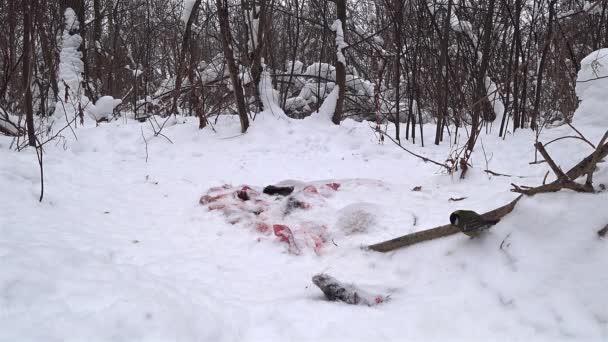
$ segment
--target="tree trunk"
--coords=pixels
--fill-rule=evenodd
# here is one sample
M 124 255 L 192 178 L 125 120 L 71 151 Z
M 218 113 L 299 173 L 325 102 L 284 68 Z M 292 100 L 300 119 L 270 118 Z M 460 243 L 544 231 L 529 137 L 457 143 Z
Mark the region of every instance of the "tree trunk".
M 531 129 L 534 130 L 538 129 L 537 122 L 539 114 L 540 106 L 540 101 L 542 93 L 543 75 L 546 63 L 546 60 L 550 45 L 551 45 L 553 25 L 554 13 L 554 7 L 557 0 L 552 0 L 549 6 L 549 11 L 548 28 L 545 39 L 542 54 L 540 60 L 536 84 L 534 105 L 531 120 Z
M 519 111 L 520 103 L 519 98 L 520 92 L 519 94 L 520 74 L 524 79 L 526 75 L 520 73 L 520 65 L 519 63 L 520 59 L 520 55 L 523 55 L 523 52 L 521 38 L 520 21 L 522 4 L 522 0 L 515 0 L 514 37 L 516 44 L 515 52 L 514 63 L 513 69 L 515 74 L 514 73 L 513 105 L 513 134 L 518 127 L 519 121 Z
M 101 52 L 98 47 L 98 44 L 101 44 L 102 26 L 102 22 L 103 18 L 101 14 L 101 0 L 93 0 L 94 17 L 93 28 L 93 36 L 94 58 L 94 76 L 96 79 L 94 85 L 100 84 L 102 90 L 103 89 L 102 82 L 102 63 Z M 95 89 L 95 91 L 98 95 L 100 93 L 100 89 Z
M 437 125 L 435 139 L 435 144 L 438 146 L 442 139 L 443 127 L 444 120 L 447 118 L 449 89 L 448 72 L 448 49 L 449 41 L 450 23 L 452 11 L 452 0 L 448 0 L 447 10 L 447 14 L 443 24 L 443 35 L 440 50 L 439 72 L 440 76 L 438 81 L 440 82 L 439 88 L 440 90 L 438 101 Z
M 241 132 L 245 133 L 249 127 L 249 123 L 242 85 L 239 77 L 238 68 L 235 61 L 232 45 L 232 36 L 229 25 L 228 6 L 227 0 L 216 0 L 219 21 L 222 40 L 222 44 L 224 53 L 224 57 L 228 66 L 230 76 L 233 89 L 234 96 L 236 103 L 241 125 Z
M 336 66 L 336 84 L 339 88 L 338 97 L 334 113 L 332 117 L 332 122 L 337 125 L 339 125 L 341 121 L 343 115 L 344 107 L 344 103 L 346 95 L 346 67 L 344 63 L 340 61 L 337 61 Z M 342 30 L 345 35 L 346 29 L 346 0 L 335 0 L 337 8 L 337 19 L 341 21 Z M 338 49 L 342 49 L 339 46 Z
M 491 106 L 487 96 L 486 75 L 489 64 L 493 22 L 494 0 L 489 0 L 485 19 L 483 35 L 481 43 L 482 45 L 482 58 L 476 81 L 476 88 L 474 100 L 472 123 L 471 131 L 467 145 L 467 149 L 470 153 L 473 149 L 476 142 L 482 113 L 488 111 Z
M 250 29 L 254 26 L 250 19 L 251 17 L 258 20 L 257 32 L 251 32 L 251 30 L 247 30 L 249 36 L 248 39 L 251 43 L 251 48 L 249 56 L 249 62 L 252 81 L 251 83 L 259 110 L 263 110 L 263 104 L 260 98 L 259 85 L 262 71 L 262 63 L 261 61 L 265 46 L 268 21 L 268 11 L 267 0 L 260 0 L 258 6 L 245 1 L 241 0 L 242 7 L 245 9 L 247 23 Z M 249 13 L 253 13 L 254 14 L 250 17 Z
M 32 25 L 31 11 L 35 5 L 36 0 L 31 0 L 31 5 L 29 1 L 23 1 L 23 71 L 23 83 L 25 98 L 26 126 L 27 124 L 28 141 L 29 145 L 35 147 L 36 145 L 36 139 L 33 112 L 33 103 L 31 87 L 31 79 L 32 73 L 31 60 L 32 56 L 31 49 Z
M 395 124 L 395 138 L 400 144 L 400 85 L 401 73 L 400 75 L 401 67 L 402 41 L 401 36 L 403 15 L 402 15 L 403 1 L 395 0 L 394 3 L 395 16 L 394 25 L 394 42 L 396 46 L 395 63 L 394 85 L 395 89 L 395 118 L 394 116 Z
M 193 5 L 188 19 L 182 41 L 182 45 L 179 59 L 177 63 L 175 86 L 173 98 L 172 111 L 171 109 L 172 114 L 177 114 L 177 107 L 179 96 L 181 93 L 182 76 L 184 67 L 186 60 L 186 54 L 190 48 L 190 44 L 191 28 L 201 3 L 201 0 L 196 0 Z

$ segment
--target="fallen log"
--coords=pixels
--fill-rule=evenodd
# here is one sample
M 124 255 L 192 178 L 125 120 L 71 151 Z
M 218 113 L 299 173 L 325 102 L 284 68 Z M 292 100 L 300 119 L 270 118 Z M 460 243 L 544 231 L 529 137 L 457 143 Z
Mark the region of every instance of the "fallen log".
M 545 159 L 557 178 L 553 183 L 545 184 L 546 177 L 543 181 L 543 185 L 535 187 L 523 186 L 519 186 L 515 184 L 510 184 L 514 187 L 510 191 L 532 196 L 540 193 L 557 192 L 563 189 L 569 189 L 577 192 L 592 193 L 595 191 L 592 184 L 592 177 L 597 163 L 608 155 L 608 144 L 604 144 L 608 136 L 608 132 L 606 132 L 596 150 L 585 158 L 566 173 L 561 170 L 546 151 L 543 144 L 538 142 L 534 145 Z M 587 181 L 583 184 L 576 183 L 575 180 L 587 173 Z
M 367 248 L 378 252 L 388 252 L 400 248 L 408 246 L 422 242 L 453 235 L 460 232 L 459 228 L 450 224 L 441 226 L 409 234 L 393 239 L 367 246 Z M 505 205 L 480 215 L 485 219 L 490 220 L 499 220 L 511 212 L 523 195 L 519 195 L 516 199 Z

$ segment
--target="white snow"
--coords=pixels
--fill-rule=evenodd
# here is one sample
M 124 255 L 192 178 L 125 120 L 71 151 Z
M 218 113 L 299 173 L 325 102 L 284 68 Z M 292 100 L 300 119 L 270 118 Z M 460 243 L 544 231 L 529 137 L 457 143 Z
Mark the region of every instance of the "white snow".
M 303 62 L 297 60 L 294 62 L 290 61 L 286 63 L 286 69 L 287 73 L 290 73 L 293 66 L 293 73 L 297 75 L 297 74 L 301 74 L 303 70 L 303 66 L 304 66 Z
M 279 105 L 279 93 L 273 88 L 272 84 L 272 80 L 269 72 L 265 71 L 260 75 L 259 90 L 260 98 L 263 104 L 264 112 L 274 115 L 276 117 L 286 118 L 286 115 Z
M 255 12 L 252 8 L 252 10 L 246 10 L 247 19 L 245 23 L 249 29 L 248 35 L 248 47 L 250 52 L 253 52 L 258 45 L 258 40 L 259 19 L 255 19 Z M 259 11 L 259 7 L 257 5 L 255 10 Z
M 116 99 L 111 96 L 102 96 L 96 101 L 94 105 L 90 105 L 89 112 L 95 119 L 97 121 L 103 118 L 109 118 L 113 113 L 115 107 L 122 103 L 122 99 Z
M 197 1 L 195 0 L 184 0 L 184 5 L 183 3 L 184 8 L 182 14 L 181 19 L 185 24 L 189 20 L 194 4 Z
M 18 128 L 19 122 L 19 117 L 12 115 L 11 114 L 6 112 L 1 108 L 0 109 L 0 132 L 3 130 L 8 133 L 15 135 L 19 134 Z
M 317 118 L 318 117 L 323 118 L 323 122 L 324 120 L 330 121 L 335 111 L 339 94 L 339 85 L 334 85 L 333 89 L 325 99 L 321 105 L 316 113 L 313 113 L 313 117 Z
M 488 95 L 488 99 L 491 105 L 496 116 L 494 121 L 500 120 L 504 112 L 504 105 L 500 97 L 500 93 L 498 89 L 496 84 L 490 78 L 486 76 L 485 80 L 486 92 Z
M 79 29 L 79 23 L 76 14 L 71 8 L 67 8 L 64 14 L 64 28 L 62 37 L 58 71 L 58 95 L 60 99 L 55 106 L 55 111 L 54 115 L 56 119 L 66 117 L 69 122 L 82 111 L 83 113 L 88 110 L 89 100 L 84 94 L 84 90 L 82 84 L 83 79 L 84 65 L 82 59 L 82 53 L 78 50 L 83 40 L 78 33 L 70 34 Z
M 540 185 L 549 166 L 529 163 L 534 155 L 535 132 L 521 129 L 504 141 L 495 134 L 479 136 L 486 154 L 475 151 L 466 180 L 443 173 L 438 167 L 410 156 L 390 143 L 379 145 L 368 123 L 345 120 L 339 127 L 328 122 L 339 89 L 335 86 L 318 113 L 299 121 L 259 115 L 245 135 L 241 135 L 238 117 L 220 116 L 214 130 L 199 130 L 197 118 L 179 116 L 161 132 L 174 142 L 155 136 L 148 123 L 118 120 L 95 128 L 90 122 L 77 130 L 78 140 L 67 134 L 64 143 L 45 144 L 45 199 L 38 203 L 39 180 L 36 150 L 12 151 L 10 136 L 0 138 L 0 341 L 487 341 L 604 341 L 608 339 L 607 283 L 608 240 L 598 238 L 596 232 L 608 223 L 608 192 L 582 194 L 566 191 L 523 198 L 513 212 L 479 239 L 456 235 L 382 255 L 359 247 L 446 223 L 452 210 L 467 209 L 483 212 L 513 200 L 509 184 Z M 304 210 L 285 220 L 326 222 L 332 234 L 321 253 L 290 254 L 278 237 L 262 235 L 246 224 L 230 224 L 221 212 L 204 207 L 198 200 L 212 188 L 225 184 L 255 186 L 335 181 L 344 185 L 315 205 L 322 205 L 309 216 Z M 371 308 L 326 301 L 310 279 L 321 272 L 372 293 L 388 295 L 388 300 Z M 581 121 L 576 126 L 596 143 L 608 126 L 595 124 L 593 113 L 605 114 L 607 92 L 581 87 Z M 592 151 L 586 143 L 565 139 L 548 146 L 549 152 L 563 169 L 567 170 Z M 424 147 L 406 146 L 428 158 L 443 161 L 453 148 L 446 143 Z M 567 126 L 542 130 L 540 142 L 571 134 Z M 608 184 L 608 168 L 602 163 L 594 178 L 595 184 Z M 485 169 L 526 178 L 493 177 L 483 173 Z M 434 125 L 424 125 L 425 137 L 433 136 Z M 271 92 L 272 86 L 265 82 L 263 90 Z M 448 199 L 467 197 L 458 203 Z M 464 131 L 459 143 L 467 142 Z M 594 80 L 593 87 L 604 87 Z
M 604 48 L 591 53 L 581 61 L 581 69 L 577 76 L 576 92 L 578 97 L 581 102 L 577 112 L 573 119 L 576 124 L 592 125 L 608 127 L 608 114 L 605 109 L 606 108 L 608 89 L 608 48 Z
M 347 44 L 345 43 L 341 20 L 336 19 L 330 28 L 331 30 L 336 32 L 336 36 L 335 40 L 337 49 L 336 54 L 338 62 L 342 64 L 346 67 L 346 61 L 345 57 L 343 53 L 343 49 L 347 47 Z
M 335 80 L 335 67 L 329 64 L 325 63 L 319 63 L 317 62 L 310 65 L 305 71 L 305 75 L 310 76 L 315 76 L 315 77 L 319 76 L 323 78 L 332 79 L 330 80 Z

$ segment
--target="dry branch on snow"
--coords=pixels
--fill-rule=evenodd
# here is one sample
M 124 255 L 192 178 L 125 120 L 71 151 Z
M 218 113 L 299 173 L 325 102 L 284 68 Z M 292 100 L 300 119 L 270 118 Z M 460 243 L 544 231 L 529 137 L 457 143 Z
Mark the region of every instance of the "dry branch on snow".
M 380 252 L 388 252 L 400 248 L 412 245 L 418 243 L 443 237 L 455 234 L 460 232 L 460 229 L 450 224 L 441 226 L 409 234 L 393 239 L 368 246 L 369 249 Z M 505 205 L 480 215 L 487 220 L 498 220 L 511 212 L 519 200 L 523 196 L 519 195 L 516 199 Z

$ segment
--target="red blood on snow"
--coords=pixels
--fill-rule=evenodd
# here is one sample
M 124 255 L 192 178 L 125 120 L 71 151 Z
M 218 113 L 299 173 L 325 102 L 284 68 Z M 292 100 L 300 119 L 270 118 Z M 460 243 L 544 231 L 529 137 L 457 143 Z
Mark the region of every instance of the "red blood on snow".
M 312 235 L 312 238 L 314 242 L 314 246 L 313 248 L 315 252 L 317 255 L 320 254 L 321 251 L 324 245 L 324 241 L 320 236 L 316 235 Z
M 285 225 L 275 224 L 273 227 L 274 234 L 283 242 L 289 242 L 290 237 L 293 237 L 293 234 L 289 228 Z
M 304 192 L 318 194 L 318 191 L 316 187 L 312 185 L 307 185 L 309 186 L 304 187 L 302 191 Z
M 292 230 L 288 226 L 279 224 L 275 224 L 273 227 L 274 234 L 279 237 L 280 241 L 285 242 L 289 245 L 289 252 L 293 254 L 299 254 L 300 250 L 296 244 L 294 236 Z
M 250 198 L 247 192 L 248 191 L 242 190 L 238 191 L 237 192 L 237 197 L 243 201 L 248 201 Z
M 267 223 L 261 222 L 257 222 L 256 225 L 256 230 L 260 232 L 265 233 L 269 232 L 270 228 Z
M 214 196 L 206 195 L 202 196 L 200 200 L 200 203 L 204 205 L 207 204 L 214 202 L 226 196 L 226 194 L 221 194 L 219 195 Z

